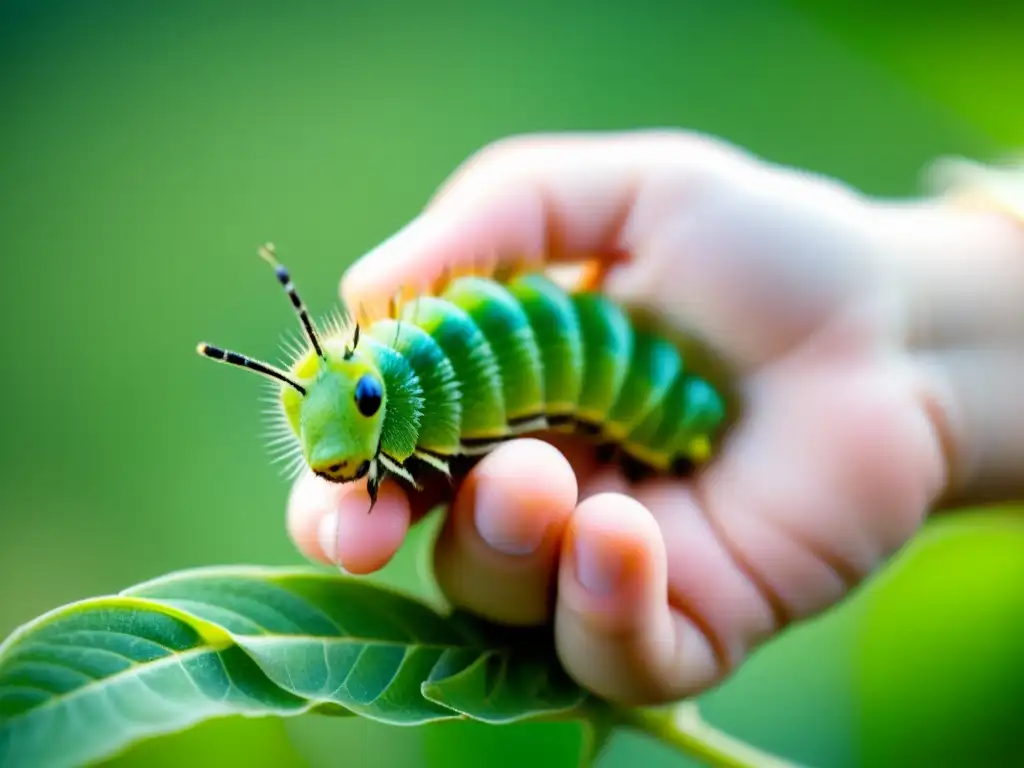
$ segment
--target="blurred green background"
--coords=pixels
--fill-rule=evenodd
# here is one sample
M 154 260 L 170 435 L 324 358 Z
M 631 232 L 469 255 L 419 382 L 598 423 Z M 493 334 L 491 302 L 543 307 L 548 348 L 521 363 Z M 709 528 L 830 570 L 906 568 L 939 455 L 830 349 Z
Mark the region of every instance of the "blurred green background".
M 218 563 L 301 564 L 282 527 L 287 487 L 267 460 L 257 380 L 216 370 L 192 351 L 201 338 L 271 357 L 295 320 L 253 248 L 273 238 L 318 316 L 335 302 L 338 277 L 349 262 L 406 223 L 459 162 L 490 140 L 521 131 L 679 126 L 716 134 L 773 160 L 836 175 L 873 194 L 914 195 L 924 163 L 952 151 L 986 159 L 1024 143 L 1024 5 L 1007 3 L 948 5 L 767 0 L 718 4 L 662 0 L 487 3 L 451 0 L 433 2 L 39 2 L 0 0 L 0 230 L 5 268 L 0 486 L 0 635 L 59 603 L 114 590 L 169 570 Z M 844 606 L 781 637 L 703 703 L 712 723 L 767 749 L 814 766 L 1024 766 L 1024 529 L 1020 516 L 974 514 L 933 524 L 897 561 Z M 144 745 L 112 763 L 118 766 L 325 766 L 570 766 L 578 749 L 573 726 L 474 727 L 455 723 L 411 730 L 311 718 L 286 722 L 229 720 Z M 688 765 L 655 745 L 625 735 L 612 744 L 601 767 Z M 412 546 L 379 577 L 420 590 Z

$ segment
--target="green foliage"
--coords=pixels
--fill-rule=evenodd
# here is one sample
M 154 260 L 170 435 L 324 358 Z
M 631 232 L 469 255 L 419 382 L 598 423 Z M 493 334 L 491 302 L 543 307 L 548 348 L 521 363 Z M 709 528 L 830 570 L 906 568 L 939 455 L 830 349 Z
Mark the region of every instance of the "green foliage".
M 592 761 L 613 729 L 621 725 L 648 731 L 666 743 L 724 765 L 776 765 L 715 744 L 724 743 L 702 724 L 688 736 L 675 727 L 670 714 L 653 715 L 613 707 L 594 699 L 565 675 L 544 632 L 500 629 L 459 613 L 446 616 L 411 597 L 367 581 L 310 570 L 225 567 L 184 571 L 142 584 L 115 595 L 73 603 L 46 614 L 16 631 L 0 647 L 0 763 L 5 766 L 80 765 L 104 760 L 147 738 L 188 729 L 226 715 L 291 717 L 302 714 L 359 715 L 388 724 L 409 726 L 456 719 L 501 725 L 529 719 L 586 719 L 591 737 L 582 759 Z
M 400 726 L 464 717 L 496 724 L 577 709 L 588 697 L 557 667 L 544 643 L 520 642 L 513 649 L 463 617 L 446 618 L 418 601 L 369 582 L 301 570 L 218 568 L 179 573 L 137 586 L 118 595 L 78 602 L 47 614 L 17 631 L 0 648 L 0 763 L 7 767 L 93 762 L 111 755 L 141 739 L 186 728 L 209 719 L 236 714 L 251 716 L 292 716 L 312 711 L 359 715 Z

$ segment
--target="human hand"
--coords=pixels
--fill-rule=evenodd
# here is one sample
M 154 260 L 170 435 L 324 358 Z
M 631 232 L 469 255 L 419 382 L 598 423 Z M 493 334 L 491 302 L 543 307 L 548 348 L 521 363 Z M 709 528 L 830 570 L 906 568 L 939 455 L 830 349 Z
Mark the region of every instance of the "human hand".
M 532 625 L 553 619 L 561 661 L 580 683 L 602 696 L 625 703 L 658 703 L 697 693 L 723 680 L 756 647 L 793 622 L 814 615 L 838 601 L 908 540 L 934 505 L 970 498 L 992 477 L 991 429 L 942 355 L 952 339 L 960 350 L 1005 321 L 1006 277 L 1020 275 L 1009 254 L 1022 245 L 1008 220 L 928 202 L 900 205 L 870 200 L 835 182 L 767 164 L 715 141 L 679 132 L 518 137 L 488 147 L 460 169 L 416 220 L 354 265 L 343 278 L 342 294 L 348 306 L 380 307 L 400 289 L 411 295 L 487 255 L 554 265 L 593 257 L 610 267 L 603 289 L 616 300 L 653 310 L 682 329 L 696 332 L 738 372 L 745 413 L 715 460 L 692 480 L 655 479 L 631 487 L 617 469 L 597 464 L 591 444 L 567 438 L 511 441 L 480 461 L 457 487 L 434 557 L 437 580 L 452 603 L 498 622 Z M 385 480 L 371 516 L 364 484 L 331 485 L 307 473 L 297 481 L 288 509 L 288 530 L 304 555 L 364 575 L 385 566 L 433 501 Z M 952 322 L 965 279 L 989 301 L 967 321 Z M 983 269 L 966 279 L 961 252 L 972 248 Z

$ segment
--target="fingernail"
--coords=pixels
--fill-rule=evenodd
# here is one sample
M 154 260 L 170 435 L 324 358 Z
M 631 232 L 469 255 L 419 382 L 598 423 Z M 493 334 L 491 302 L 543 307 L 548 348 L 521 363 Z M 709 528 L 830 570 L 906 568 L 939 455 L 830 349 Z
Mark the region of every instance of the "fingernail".
M 337 563 L 338 559 L 337 554 L 337 542 L 338 516 L 336 512 L 330 511 L 324 514 L 321 519 L 318 528 L 318 543 L 324 555 L 333 563 Z
M 487 482 L 479 482 L 477 488 L 474 503 L 474 519 L 477 530 L 482 539 L 492 548 L 501 553 L 513 556 L 526 556 L 537 551 L 543 541 L 546 530 L 543 516 L 536 511 L 527 509 L 510 501 L 505 495 L 494 493 Z
M 576 578 L 584 588 L 593 594 L 604 597 L 612 594 L 618 589 L 625 572 L 625 563 L 622 553 L 612 546 L 600 543 L 592 538 L 588 541 L 583 537 L 577 536 L 574 542 Z

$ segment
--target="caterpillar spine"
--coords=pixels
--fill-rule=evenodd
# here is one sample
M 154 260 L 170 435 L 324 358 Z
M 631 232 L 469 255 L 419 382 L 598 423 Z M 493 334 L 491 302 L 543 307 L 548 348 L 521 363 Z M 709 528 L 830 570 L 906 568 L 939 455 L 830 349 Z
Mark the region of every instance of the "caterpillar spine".
M 217 361 L 248 369 L 270 379 L 278 387 L 277 404 L 282 423 L 276 441 L 320 477 L 337 484 L 366 479 L 372 510 L 381 480 L 390 474 L 417 488 L 430 471 L 448 475 L 466 459 L 484 455 L 508 439 L 547 429 L 588 435 L 605 458 L 616 455 L 632 480 L 648 474 L 687 474 L 711 457 L 727 425 L 727 401 L 707 377 L 690 367 L 680 347 L 596 290 L 565 290 L 540 272 L 526 272 L 499 279 L 480 275 L 456 275 L 429 294 L 391 303 L 387 318 L 364 319 L 365 326 L 337 313 L 319 328 L 313 323 L 286 269 L 277 261 L 271 244 L 260 253 L 272 265 L 301 322 L 305 343 L 293 347 L 287 371 L 231 351 L 200 343 L 198 353 Z

